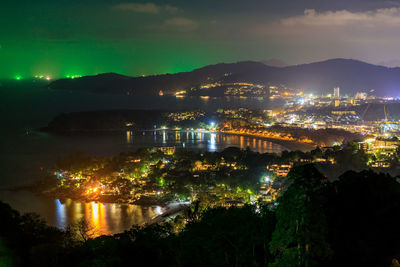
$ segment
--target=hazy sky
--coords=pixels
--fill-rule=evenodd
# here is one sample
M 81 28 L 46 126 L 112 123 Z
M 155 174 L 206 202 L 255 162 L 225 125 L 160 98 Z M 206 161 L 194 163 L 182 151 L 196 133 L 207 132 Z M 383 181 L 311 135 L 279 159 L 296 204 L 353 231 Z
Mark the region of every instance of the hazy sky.
M 244 60 L 262 60 L 275 58 L 294 64 L 309 62 L 338 57 L 353 58 L 375 63 L 398 65 L 400 57 L 400 1 L 364 0 L 307 1 L 295 0 L 198 0 L 164 1 L 62 0 L 2 0 L 0 6 L 0 77 L 27 76 L 38 74 L 57 76 L 114 72 L 131 75 L 186 71 L 200 66 L 221 62 L 234 62 Z

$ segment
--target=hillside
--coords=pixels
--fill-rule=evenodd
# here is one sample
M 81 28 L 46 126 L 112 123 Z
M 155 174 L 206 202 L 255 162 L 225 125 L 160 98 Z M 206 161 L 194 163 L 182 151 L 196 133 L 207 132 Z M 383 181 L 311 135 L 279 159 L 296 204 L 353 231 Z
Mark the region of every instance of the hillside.
M 228 64 L 224 63 L 208 66 L 187 72 L 140 77 L 131 77 L 110 73 L 73 79 L 62 79 L 53 82 L 48 86 L 52 89 L 73 90 L 82 90 L 95 92 L 125 94 L 156 94 L 161 90 L 165 93 L 173 93 L 180 90 L 186 90 L 204 83 L 217 82 L 248 82 L 264 84 L 280 84 L 295 88 L 303 88 L 306 92 L 319 93 L 326 93 L 331 92 L 333 87 L 340 86 L 343 94 L 354 94 L 360 91 L 369 91 L 374 90 L 374 94 L 381 96 L 397 96 L 396 92 L 400 83 L 400 68 L 391 68 L 369 64 L 364 62 L 348 59 L 332 59 L 325 61 L 286 67 L 272 67 L 259 62 L 248 61 Z

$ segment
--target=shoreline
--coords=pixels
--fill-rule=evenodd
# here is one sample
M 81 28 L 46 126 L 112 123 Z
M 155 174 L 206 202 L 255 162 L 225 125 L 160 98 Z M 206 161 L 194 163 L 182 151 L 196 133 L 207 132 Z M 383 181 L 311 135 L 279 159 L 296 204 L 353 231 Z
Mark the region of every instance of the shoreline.
M 142 226 L 156 224 L 165 221 L 171 217 L 177 215 L 183 211 L 188 207 L 190 206 L 190 203 L 186 202 L 171 202 L 167 204 L 166 203 L 165 209 L 166 209 L 164 213 L 158 215 L 139 225 Z
M 261 139 L 263 139 L 282 146 L 282 147 L 287 149 L 291 151 L 299 150 L 304 151 L 309 151 L 316 148 L 318 146 L 314 143 L 304 143 L 299 141 L 289 140 L 280 139 L 278 138 L 266 137 L 262 135 L 245 133 L 241 133 L 218 131 L 217 133 L 230 135 L 245 136 L 249 136 Z M 294 146 L 297 148 L 295 149 L 291 149 L 287 147 L 288 143 L 290 146 Z M 302 149 L 298 148 L 300 147 L 304 148 Z
M 155 198 L 141 199 L 134 200 L 124 199 L 118 196 L 110 196 L 109 198 L 106 196 L 95 198 L 86 198 L 78 197 L 68 194 L 56 194 L 57 192 L 50 193 L 45 190 L 41 190 L 34 185 L 26 185 L 24 186 L 20 186 L 4 188 L 0 188 L 0 191 L 15 192 L 29 192 L 35 195 L 48 198 L 55 200 L 56 199 L 62 200 L 69 199 L 86 203 L 94 202 L 116 204 L 125 204 L 142 206 L 144 207 L 157 206 L 166 207 L 170 201 L 166 200 L 160 200 Z
M 304 143 L 299 141 L 279 139 L 280 138 L 267 137 L 262 135 L 246 133 L 239 133 L 226 131 L 222 131 L 201 129 L 185 129 L 167 128 L 145 129 L 131 128 L 109 129 L 83 130 L 54 131 L 42 128 L 37 131 L 45 132 L 50 134 L 59 135 L 70 136 L 82 134 L 93 134 L 100 133 L 98 134 L 109 133 L 122 133 L 127 131 L 144 132 L 162 131 L 177 132 L 187 133 L 188 132 L 213 133 L 227 135 L 231 135 L 257 138 L 271 142 L 277 144 L 281 146 L 285 149 L 291 151 L 301 150 L 302 151 L 309 151 L 316 148 L 318 145 L 314 143 Z
M 21 214 L 33 213 L 37 214 L 49 224 L 60 229 L 65 229 L 64 227 L 75 221 L 74 216 L 70 212 L 68 216 L 71 220 L 60 223 L 56 217 L 58 216 L 56 210 L 45 208 L 50 206 L 53 207 L 54 203 L 59 203 L 55 205 L 68 205 L 68 203 L 79 203 L 79 205 L 94 207 L 91 205 L 113 205 L 111 207 L 117 207 L 117 209 L 137 209 L 143 211 L 153 210 L 153 214 L 143 214 L 143 220 L 140 220 L 135 223 L 118 226 L 110 226 L 108 223 L 104 229 L 108 234 L 116 234 L 128 229 L 133 226 L 143 227 L 149 225 L 165 222 L 184 212 L 191 203 L 180 201 L 165 201 L 162 205 L 156 204 L 150 205 L 145 205 L 137 203 L 121 203 L 113 202 L 91 201 L 84 201 L 80 199 L 64 198 L 54 198 L 47 195 L 37 194 L 32 191 L 19 188 L 13 188 L 13 190 L 19 190 L 19 192 L 4 189 L 0 189 L 0 192 L 7 192 L 12 195 L 14 194 L 25 196 L 29 196 L 28 198 L 38 200 L 34 203 L 43 203 L 39 206 L 30 206 L 28 203 L 18 201 L 16 206 L 15 200 L 9 201 L 3 199 L 0 201 L 14 208 Z M 89 216 L 86 221 L 89 223 L 94 223 L 93 218 Z M 130 214 L 131 218 L 135 218 L 136 214 Z M 107 217 L 110 215 L 104 214 L 102 215 Z M 98 230 L 105 234 L 102 229 Z M 21 208 L 21 204 L 26 208 Z M 25 204 L 29 205 L 27 209 Z M 92 211 L 88 214 L 91 215 Z

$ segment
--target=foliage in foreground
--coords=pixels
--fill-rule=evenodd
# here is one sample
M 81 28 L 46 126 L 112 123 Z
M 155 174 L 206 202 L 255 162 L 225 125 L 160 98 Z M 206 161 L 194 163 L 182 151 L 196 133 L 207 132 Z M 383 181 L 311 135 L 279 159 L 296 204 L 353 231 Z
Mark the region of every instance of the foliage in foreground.
M 209 209 L 199 214 L 192 212 L 185 218 L 178 217 L 168 223 L 143 227 L 134 227 L 120 234 L 78 240 L 68 231 L 61 231 L 46 225 L 34 215 L 20 215 L 5 204 L 0 204 L 0 262 L 12 266 L 191 266 L 390 266 L 393 260 L 400 257 L 400 232 L 397 215 L 400 208 L 400 184 L 392 177 L 370 171 L 348 172 L 342 175 L 339 180 L 331 183 L 311 165 L 305 165 L 293 169 L 288 178 L 290 183 L 282 197 L 278 201 L 277 206 L 251 206 Z

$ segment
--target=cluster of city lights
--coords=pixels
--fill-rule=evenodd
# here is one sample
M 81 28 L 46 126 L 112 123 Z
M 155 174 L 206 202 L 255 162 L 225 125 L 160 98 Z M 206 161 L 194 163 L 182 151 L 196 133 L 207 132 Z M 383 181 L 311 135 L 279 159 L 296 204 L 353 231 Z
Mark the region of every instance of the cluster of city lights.
M 37 79 L 47 80 L 47 81 L 51 80 L 51 77 L 48 75 L 34 75 L 34 78 Z M 18 81 L 23 79 L 24 78 L 20 75 L 16 75 L 14 78 L 15 80 L 19 80 Z
M 50 75 L 48 75 L 37 74 L 33 76 L 34 79 L 38 79 L 45 80 L 49 81 L 53 79 L 52 78 Z M 78 74 L 72 74 L 74 75 L 68 74 L 70 75 L 66 75 L 65 78 L 73 79 L 82 77 L 82 75 Z M 15 74 L 14 79 L 19 81 L 25 79 L 21 76 L 23 75 L 16 75 Z
M 100 191 L 98 187 L 93 187 L 89 188 L 86 192 L 86 194 L 98 194 Z
M 51 77 L 47 75 L 46 76 L 44 75 L 35 75 L 34 78 L 36 79 L 40 79 L 51 80 Z
M 82 77 L 82 75 L 66 75 L 66 78 L 73 79 Z

